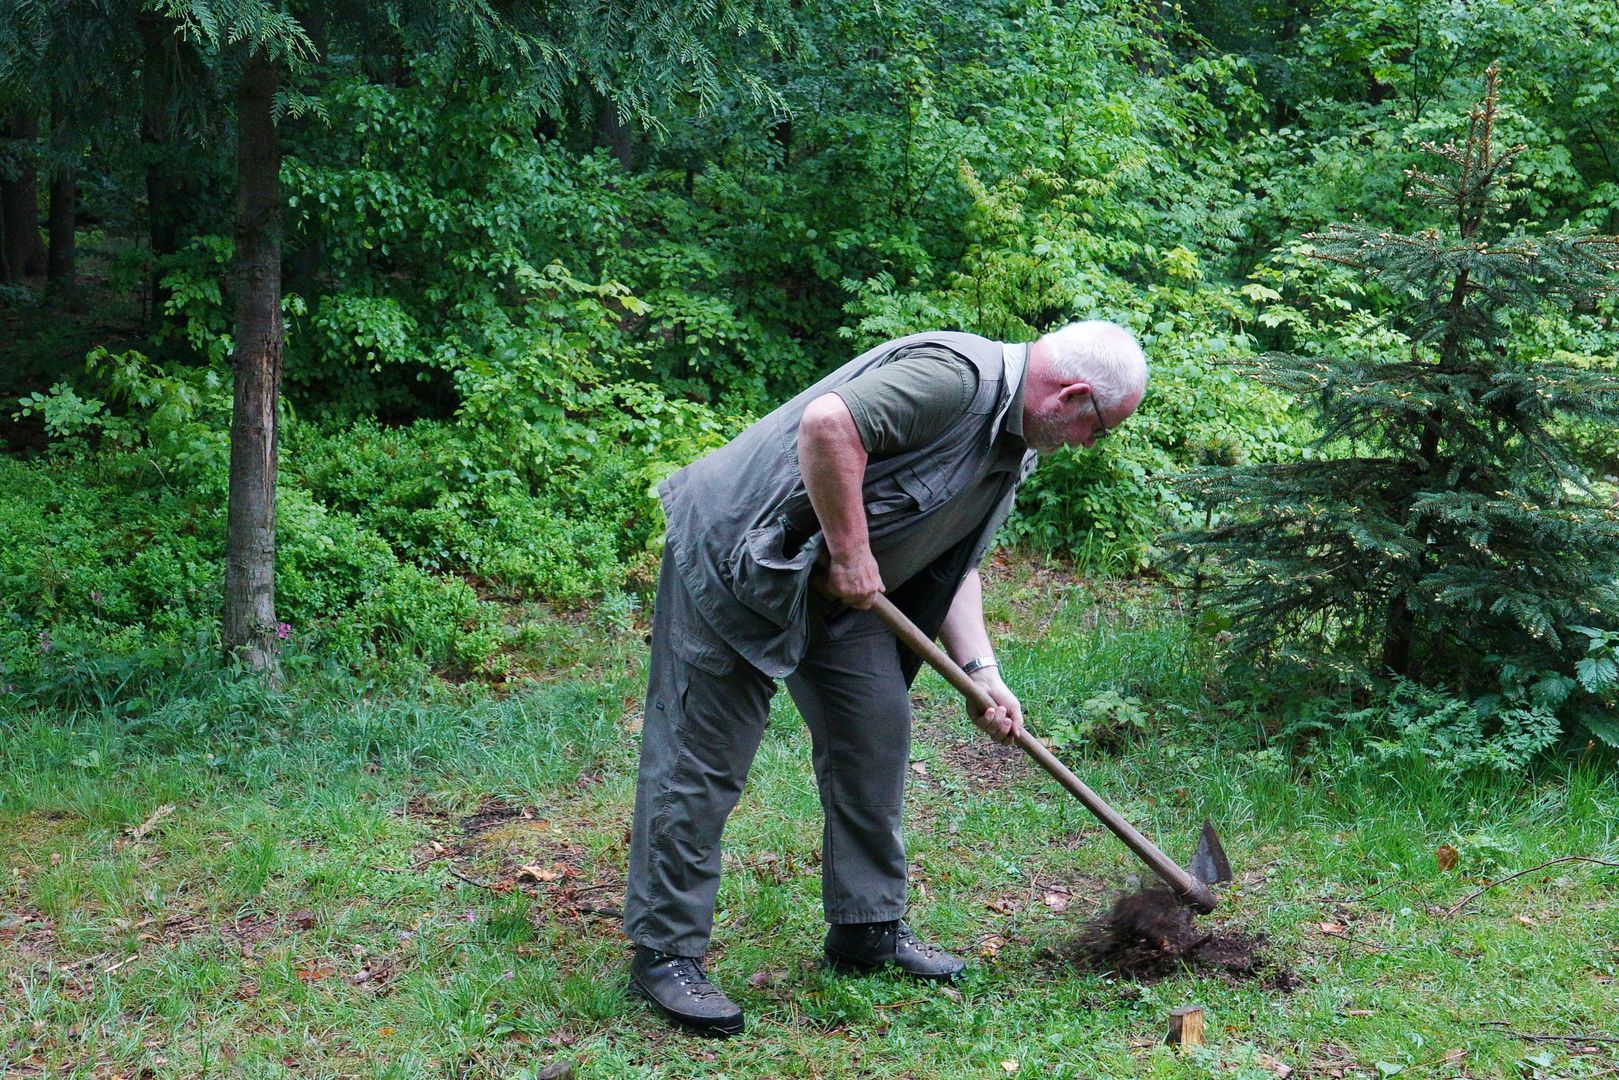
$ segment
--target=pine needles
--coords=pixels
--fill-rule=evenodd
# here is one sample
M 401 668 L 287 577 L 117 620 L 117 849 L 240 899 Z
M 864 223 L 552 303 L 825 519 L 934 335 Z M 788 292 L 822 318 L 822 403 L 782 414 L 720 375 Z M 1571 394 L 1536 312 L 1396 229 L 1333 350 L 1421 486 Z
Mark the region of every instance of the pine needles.
M 1522 670 L 1571 674 L 1583 640 L 1574 625 L 1619 626 L 1619 517 L 1572 458 L 1566 434 L 1569 423 L 1608 424 L 1619 418 L 1619 371 L 1549 361 L 1524 345 L 1531 320 L 1589 311 L 1619 284 L 1619 237 L 1571 233 L 1531 235 L 1506 224 L 1514 180 L 1511 163 L 1523 147 L 1497 145 L 1498 71 L 1492 66 L 1462 142 L 1422 147 L 1437 161 L 1434 171 L 1408 170 L 1408 190 L 1438 211 L 1438 225 L 1407 235 L 1359 223 L 1339 224 L 1311 236 L 1318 258 L 1355 269 L 1386 330 L 1406 343 L 1399 356 L 1348 341 L 1309 357 L 1273 351 L 1254 360 L 1253 376 L 1296 396 L 1322 432 L 1311 461 L 1205 469 L 1190 478 L 1191 493 L 1210 511 L 1210 527 L 1177 536 L 1212 599 L 1233 618 L 1238 651 L 1260 656 L 1298 649 L 1373 674 L 1389 674 L 1462 690 L 1494 688 L 1496 668 L 1508 660 Z

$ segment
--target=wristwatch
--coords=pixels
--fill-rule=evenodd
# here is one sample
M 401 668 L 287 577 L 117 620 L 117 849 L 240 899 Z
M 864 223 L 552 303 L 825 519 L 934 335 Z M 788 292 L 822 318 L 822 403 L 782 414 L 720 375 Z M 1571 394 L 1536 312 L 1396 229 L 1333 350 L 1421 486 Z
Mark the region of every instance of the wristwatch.
M 983 668 L 990 667 L 998 667 L 998 663 L 993 655 L 983 655 L 971 659 L 962 665 L 963 672 L 970 675 Z

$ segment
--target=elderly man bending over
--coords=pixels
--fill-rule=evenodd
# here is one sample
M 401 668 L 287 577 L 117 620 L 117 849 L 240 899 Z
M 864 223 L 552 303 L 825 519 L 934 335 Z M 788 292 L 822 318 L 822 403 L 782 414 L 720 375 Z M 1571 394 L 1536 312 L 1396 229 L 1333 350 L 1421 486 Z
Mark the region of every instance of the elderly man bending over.
M 1020 703 L 1000 677 L 982 615 L 979 563 L 1040 454 L 1075 445 L 1090 447 L 1136 411 L 1148 375 L 1141 349 L 1127 330 L 1107 322 L 1081 322 L 1021 345 L 955 332 L 924 333 L 891 341 L 859 356 L 751 426 L 732 442 L 671 476 L 659 489 L 669 524 L 656 601 L 629 870 L 624 929 L 636 946 L 630 985 L 672 1022 L 702 1034 L 731 1035 L 743 1030 L 743 1014 L 707 977 L 700 961 L 710 941 L 720 869 L 720 838 L 760 742 L 776 680 L 783 678 L 811 733 L 813 765 L 824 815 L 822 878 L 826 960 L 835 970 L 860 972 L 889 967 L 923 979 L 951 979 L 964 962 L 919 939 L 904 922 L 908 876 L 900 819 L 912 721 L 908 689 L 919 665 L 868 608 L 881 592 L 942 645 L 998 703 L 986 716 L 1005 742 L 1022 726 Z M 810 587 L 816 561 L 826 562 L 831 602 Z

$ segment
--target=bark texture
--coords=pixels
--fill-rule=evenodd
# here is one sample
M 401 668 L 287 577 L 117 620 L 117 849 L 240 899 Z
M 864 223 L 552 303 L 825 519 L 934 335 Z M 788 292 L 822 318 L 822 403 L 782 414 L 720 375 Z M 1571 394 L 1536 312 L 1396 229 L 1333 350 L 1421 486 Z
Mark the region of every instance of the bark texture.
M 279 73 L 263 52 L 256 52 L 243 69 L 237 95 L 238 141 L 234 279 L 235 309 L 234 395 L 232 420 L 222 638 L 227 655 L 239 658 L 252 670 L 274 672 L 277 666 L 277 627 L 274 592 L 276 487 L 278 446 L 277 405 L 282 372 L 284 335 L 281 313 L 279 138 L 270 113 Z
M 14 282 L 42 274 L 46 267 L 46 251 L 39 232 L 38 187 L 37 171 L 31 146 L 26 146 L 26 152 L 19 155 L 14 172 L 8 176 L 0 175 L 0 240 L 4 250 L 0 265 L 4 265 L 7 281 Z M 19 144 L 31 144 L 38 136 L 38 116 L 20 107 L 11 114 L 0 133 L 0 138 L 17 139 Z
M 136 15 L 136 26 L 142 42 L 140 137 L 146 162 L 144 173 L 148 208 L 148 234 L 152 255 L 159 257 L 176 252 L 189 235 L 190 208 L 196 194 L 194 182 L 187 180 L 181 155 L 175 152 L 182 140 L 173 94 L 186 77 L 181 51 L 184 46 L 160 14 L 149 12 Z M 154 267 L 148 284 L 152 300 L 150 312 L 154 320 L 160 317 L 169 293 L 160 285 L 161 271 Z
M 76 228 L 77 206 L 76 172 L 73 155 L 75 134 L 65 100 L 59 98 L 53 103 L 52 140 L 56 153 L 50 181 L 50 201 L 47 225 L 48 251 L 46 272 L 48 293 L 57 300 L 73 303 L 76 291 Z

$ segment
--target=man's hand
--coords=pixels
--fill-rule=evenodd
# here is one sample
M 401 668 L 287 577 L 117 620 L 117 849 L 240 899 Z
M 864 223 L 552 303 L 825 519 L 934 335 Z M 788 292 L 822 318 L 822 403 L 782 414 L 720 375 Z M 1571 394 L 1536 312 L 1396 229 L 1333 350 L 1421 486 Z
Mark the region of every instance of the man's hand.
M 880 576 L 878 565 L 869 548 L 865 547 L 854 555 L 841 557 L 835 556 L 831 558 L 826 579 L 827 588 L 838 600 L 851 607 L 862 610 L 870 609 L 877 595 L 885 591 Z
M 1023 730 L 1023 719 L 1020 702 L 1002 680 L 996 667 L 985 667 L 973 672 L 970 677 L 997 703 L 989 711 L 973 719 L 975 723 L 988 723 L 987 732 L 994 741 L 1003 745 L 1013 743 Z

